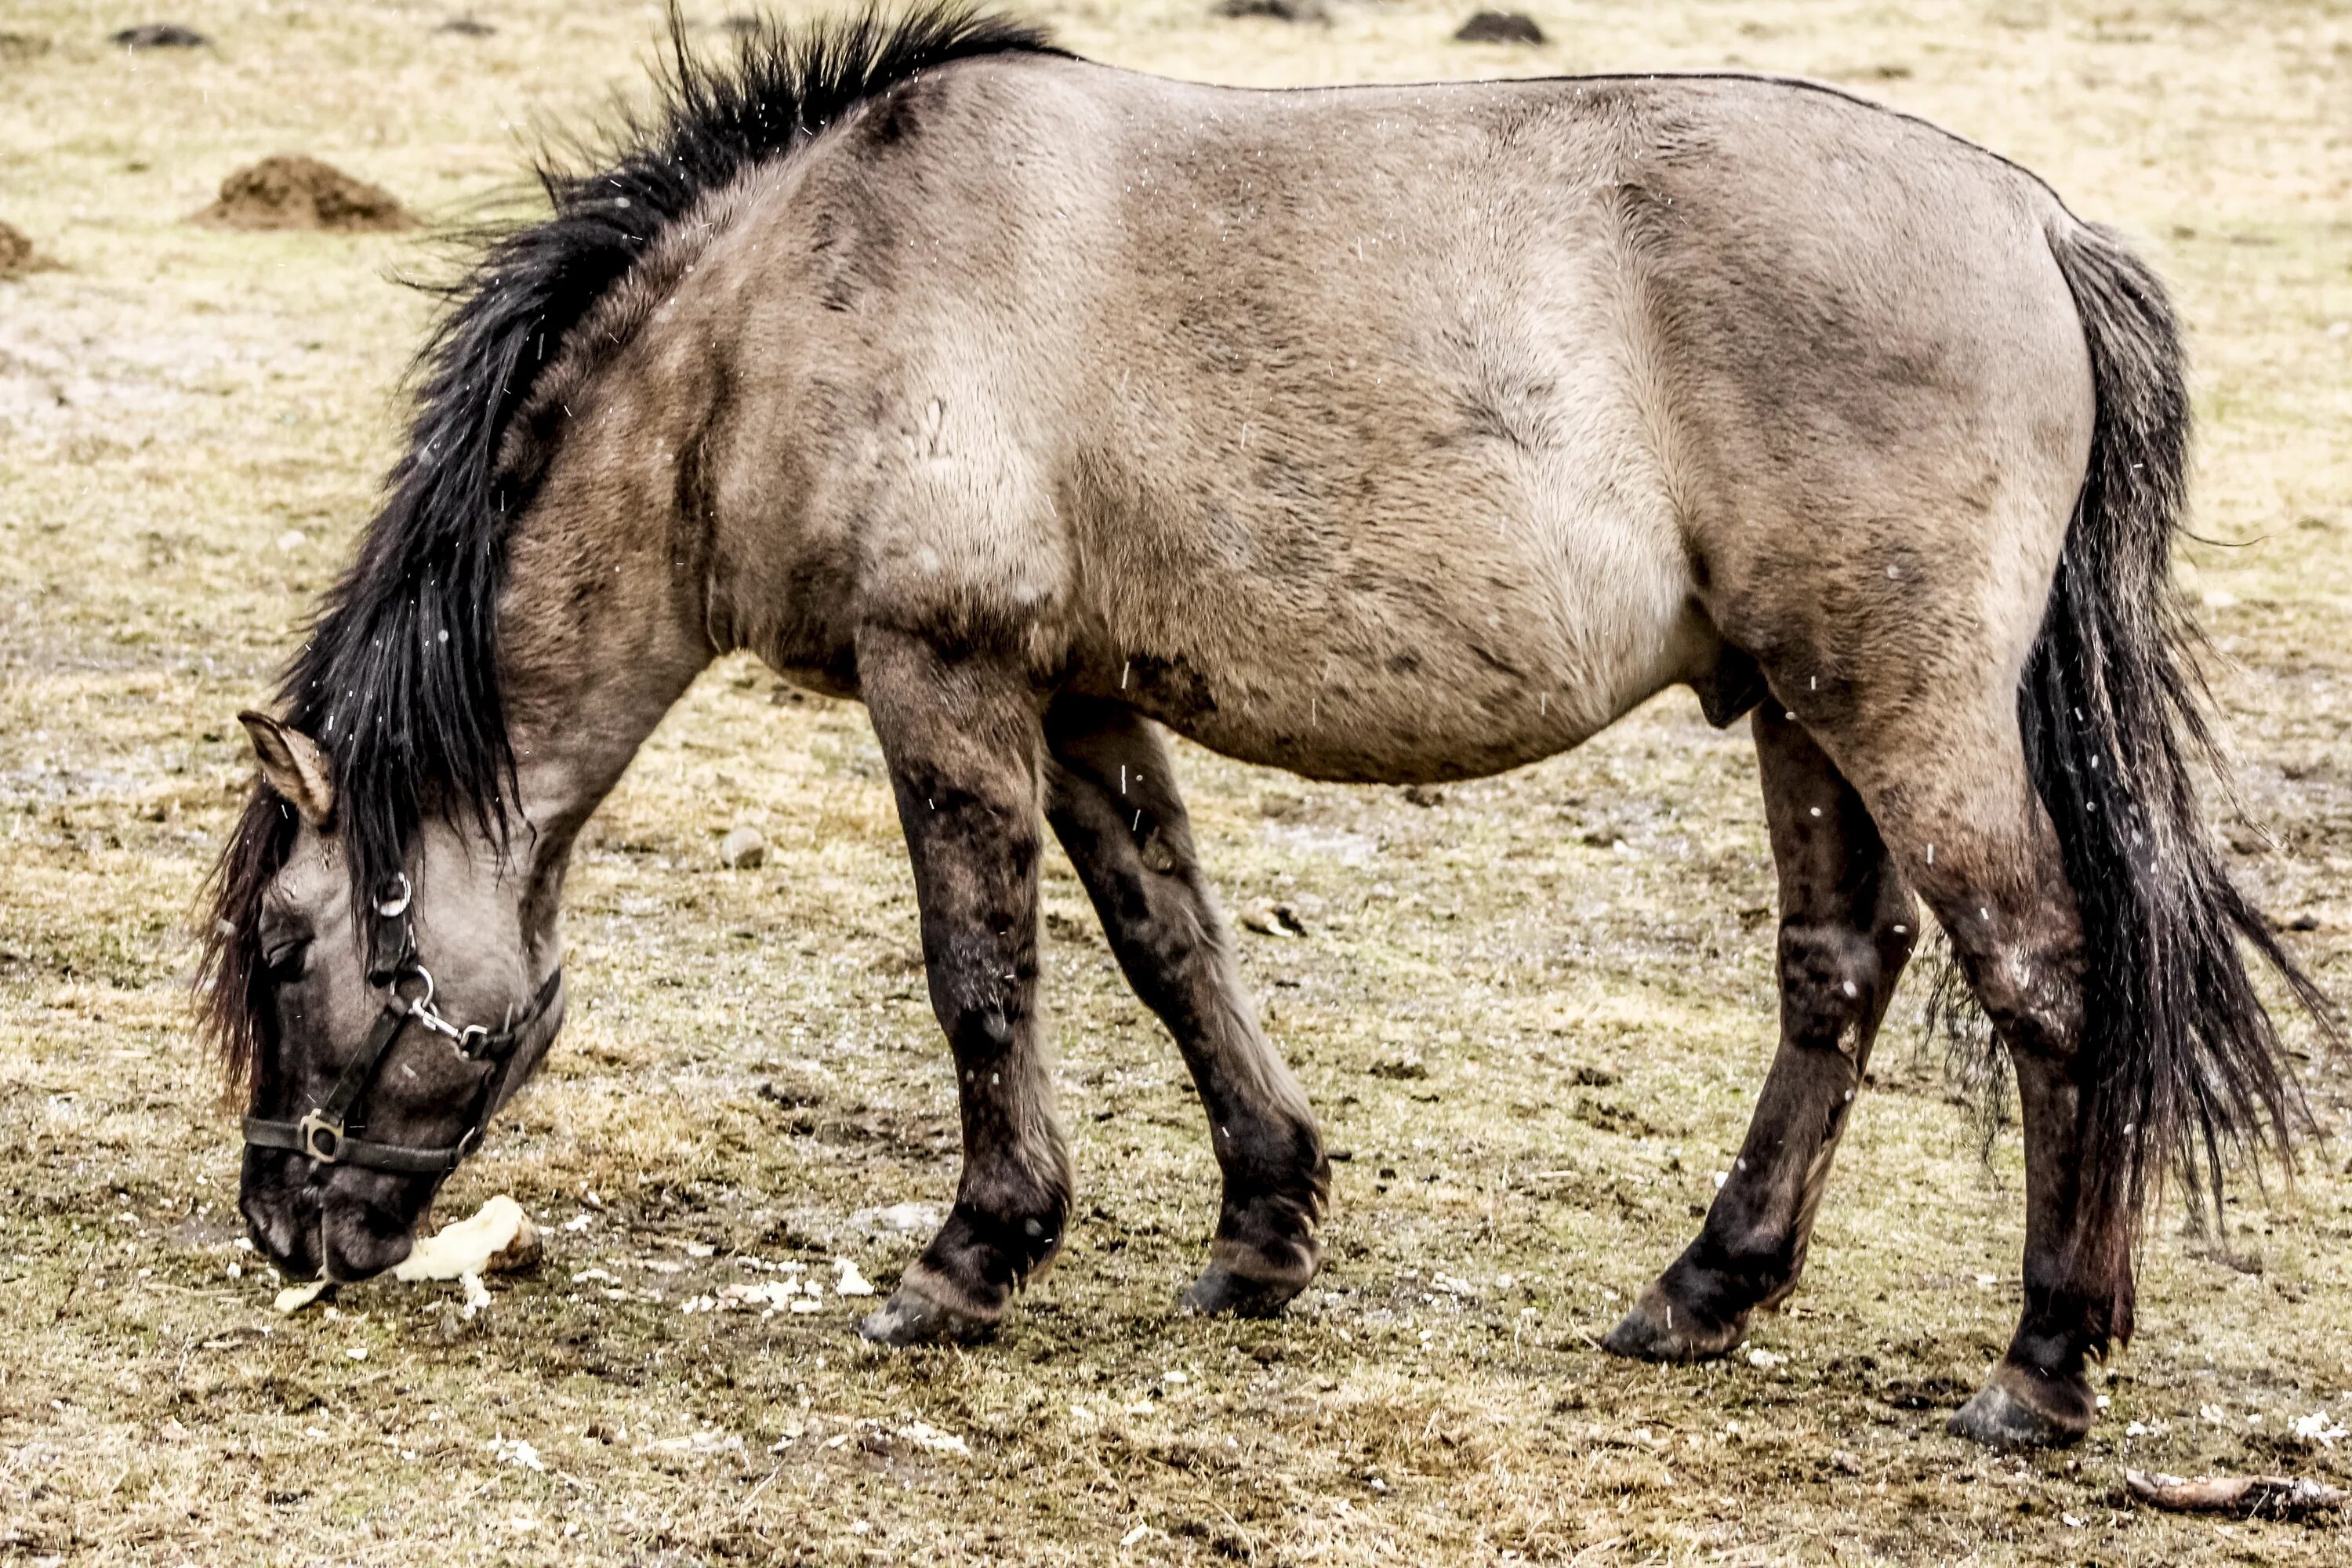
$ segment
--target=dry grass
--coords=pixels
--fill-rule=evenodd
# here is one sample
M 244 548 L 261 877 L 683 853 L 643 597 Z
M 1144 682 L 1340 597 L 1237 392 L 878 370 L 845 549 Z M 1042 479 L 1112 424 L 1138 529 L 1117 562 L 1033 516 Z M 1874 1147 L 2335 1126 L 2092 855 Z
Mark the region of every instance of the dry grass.
M 2168 1521 L 2124 1502 L 2121 1467 L 2289 1468 L 2345 1484 L 2352 1463 L 2288 1434 L 2311 1411 L 2352 1422 L 2352 1181 L 2324 1145 L 2292 1201 L 2238 1207 L 2225 1247 L 2189 1244 L 2168 1217 L 2146 1249 L 2141 1341 L 2103 1380 L 2114 1408 L 2074 1455 L 1997 1460 L 1941 1434 L 2013 1321 L 2021 1194 L 2009 1142 L 1987 1166 L 1933 1064 L 1893 1038 L 1825 1208 L 1806 1289 L 1757 1336 L 1784 1364 L 1659 1371 L 1595 1352 L 1623 1299 L 1682 1244 L 1740 1131 L 1772 1040 L 1768 864 L 1745 741 L 1708 731 L 1676 693 L 1580 753 L 1416 805 L 1392 792 L 1316 787 L 1184 752 L 1196 813 L 1231 903 L 1279 896 L 1306 919 L 1305 940 L 1250 939 L 1244 961 L 1341 1148 L 1329 1271 L 1285 1322 L 1201 1323 L 1170 1311 L 1212 1223 L 1213 1164 L 1181 1065 L 1114 973 L 1066 868 L 1048 882 L 1051 969 L 1085 1216 L 1066 1258 L 992 1349 L 883 1356 L 851 1338 L 845 1302 L 806 1316 L 680 1310 L 766 1262 L 850 1256 L 885 1283 L 914 1246 L 859 1211 L 950 1194 L 955 1160 L 950 1072 L 910 968 L 914 910 L 873 742 L 857 709 L 781 701 L 751 665 L 714 670 L 663 729 L 591 834 L 572 892 L 573 1020 L 554 1066 L 450 1193 L 453 1212 L 507 1190 L 551 1222 L 551 1261 L 468 1325 L 435 1287 L 353 1290 L 331 1314 L 274 1321 L 232 1214 L 236 1147 L 184 1019 L 184 912 L 247 767 L 235 727 L 361 522 L 395 433 L 394 382 L 426 307 L 386 275 L 424 264 L 413 239 L 215 232 L 186 225 L 228 171 L 276 152 L 311 153 L 434 215 L 459 214 L 513 177 L 519 125 L 573 121 L 637 74 L 657 28 L 651 6 L 499 0 L 488 37 L 442 32 L 437 4 L 176 5 L 211 48 L 126 55 L 100 40 L 152 14 L 109 1 L 10 0 L 0 57 L 0 215 L 61 264 L 0 290 L 0 1557 L 107 1562 L 588 1560 L 1475 1562 L 2342 1562 L 2340 1531 Z M 2274 850 L 2236 829 L 2251 878 L 2337 994 L 2352 994 L 2352 583 L 2350 7 L 2337 3 L 1883 5 L 1833 0 L 1535 4 L 1551 44 L 1528 51 L 1447 44 L 1465 5 L 1342 4 L 1328 28 L 1212 19 L 1207 0 L 1045 10 L 1082 50 L 1159 70 L 1254 83 L 1723 64 L 1833 78 L 1988 142 L 2147 238 L 2197 327 L 2204 533 L 2184 570 L 2232 660 L 2220 684 Z M 772 840 L 764 869 L 719 870 L 716 838 L 746 820 Z M 2339 1122 L 2344 1064 L 2306 1065 L 2320 1116 Z M 964 1456 L 901 1436 L 917 1420 L 966 1441 Z

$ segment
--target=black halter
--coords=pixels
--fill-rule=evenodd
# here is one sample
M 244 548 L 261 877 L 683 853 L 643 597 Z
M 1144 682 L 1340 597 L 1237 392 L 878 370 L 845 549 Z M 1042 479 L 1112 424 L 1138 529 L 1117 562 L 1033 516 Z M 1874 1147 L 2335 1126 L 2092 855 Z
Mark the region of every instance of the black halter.
M 386 990 L 387 999 L 361 1049 L 325 1101 L 292 1122 L 247 1116 L 242 1124 L 247 1143 L 296 1151 L 322 1164 L 339 1163 L 402 1173 L 439 1174 L 449 1173 L 478 1146 L 488 1117 L 497 1105 L 520 1038 L 551 1007 L 561 986 L 561 967 L 551 972 L 520 1016 L 495 1033 L 478 1026 L 456 1026 L 434 1007 L 434 978 L 416 959 L 409 884 L 404 875 L 396 879 L 398 889 L 375 905 L 379 919 L 401 921 L 395 958 L 385 967 L 370 972 L 369 982 Z M 347 1119 L 369 1089 L 382 1062 L 412 1023 L 448 1039 L 460 1058 L 491 1067 L 476 1093 L 464 1131 L 455 1144 L 442 1149 L 398 1145 L 349 1137 L 345 1131 Z M 414 997 L 401 994 L 404 982 L 422 986 Z

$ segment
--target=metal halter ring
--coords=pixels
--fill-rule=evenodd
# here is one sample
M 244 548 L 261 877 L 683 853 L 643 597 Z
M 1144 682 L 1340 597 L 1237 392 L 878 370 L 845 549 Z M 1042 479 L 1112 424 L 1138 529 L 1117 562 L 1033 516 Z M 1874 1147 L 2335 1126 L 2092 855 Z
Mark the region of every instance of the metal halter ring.
M 391 983 L 391 993 L 413 1021 L 449 1040 L 455 1052 L 463 1059 L 473 1063 L 484 1059 L 491 1040 L 491 1032 L 478 1024 L 458 1027 L 442 1016 L 434 1005 L 436 984 L 428 969 L 414 961 Z M 414 1001 L 400 995 L 400 981 L 413 975 L 422 979 L 425 992 Z
M 433 1009 L 436 984 L 430 972 L 420 963 L 412 962 L 404 970 L 394 975 L 389 987 L 392 995 L 400 1001 L 409 1013 L 429 1027 L 443 1026 Z M 422 995 L 413 1000 L 400 995 L 401 982 L 412 975 L 422 979 L 424 988 Z
M 404 873 L 395 872 L 386 881 L 387 889 L 393 882 L 398 883 L 398 892 L 394 894 L 388 892 L 376 903 L 375 911 L 378 916 L 386 919 L 394 919 L 407 912 L 412 901 L 413 892 L 411 884 Z

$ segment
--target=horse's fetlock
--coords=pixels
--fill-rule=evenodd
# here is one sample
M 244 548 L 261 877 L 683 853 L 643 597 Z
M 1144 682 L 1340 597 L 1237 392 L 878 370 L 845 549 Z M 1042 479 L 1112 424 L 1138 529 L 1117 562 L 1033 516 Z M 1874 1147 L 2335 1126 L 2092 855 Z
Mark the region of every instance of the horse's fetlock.
M 969 1193 L 960 1199 L 922 1259 L 929 1270 L 953 1282 L 958 1293 L 952 1303 L 961 1311 L 993 1312 L 1008 1295 L 1047 1266 L 1058 1253 L 1066 1238 L 1068 1195 L 1066 1190 L 1034 1193 L 1022 1202 L 981 1204 Z
M 1724 1321 L 1761 1303 L 1786 1295 L 1797 1278 L 1803 1240 L 1794 1229 L 1759 1226 L 1723 1231 L 1705 1230 L 1662 1279 L 1661 1283 L 1690 1310 Z

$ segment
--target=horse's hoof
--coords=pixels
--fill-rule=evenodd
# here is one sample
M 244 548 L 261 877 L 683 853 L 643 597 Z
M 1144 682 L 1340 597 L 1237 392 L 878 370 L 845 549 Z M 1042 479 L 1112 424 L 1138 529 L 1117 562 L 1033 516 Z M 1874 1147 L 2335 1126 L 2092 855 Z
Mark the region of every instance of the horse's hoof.
M 966 1344 L 983 1341 L 992 1336 L 996 1326 L 993 1320 L 982 1320 L 940 1302 L 903 1283 L 880 1308 L 859 1321 L 856 1331 L 868 1342 L 894 1348 L 941 1343 Z
M 1953 1435 L 1998 1449 L 2070 1447 L 2086 1435 L 2093 1413 L 2087 1382 L 2046 1380 L 2004 1364 L 1975 1396 L 1951 1416 L 1947 1428 Z
M 1278 1315 L 1302 1287 L 1255 1280 L 1238 1275 L 1223 1264 L 1212 1262 L 1179 1300 L 1181 1310 L 1204 1315 L 1225 1315 L 1263 1320 Z
M 1654 1282 L 1645 1289 L 1633 1308 L 1602 1342 L 1603 1350 L 1624 1358 L 1664 1363 L 1692 1363 L 1721 1357 L 1739 1342 L 1746 1330 L 1746 1315 L 1728 1324 L 1712 1323 L 1677 1307 Z

